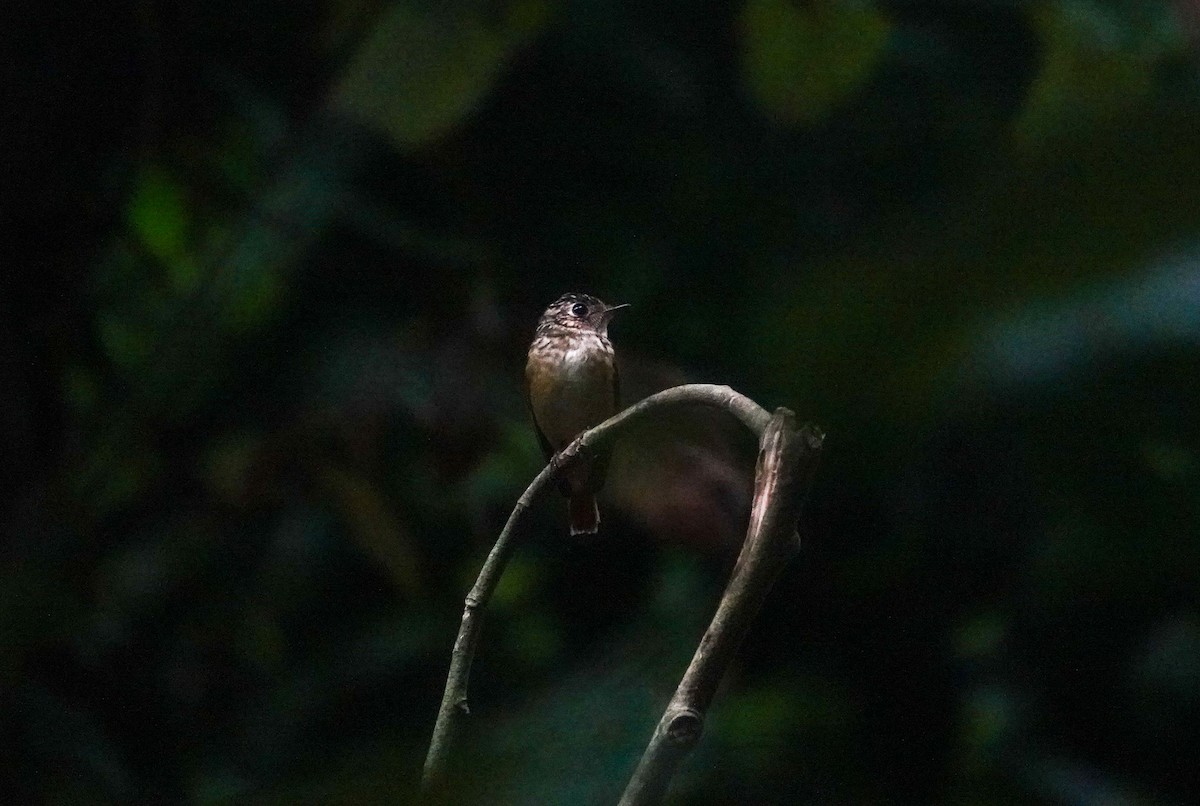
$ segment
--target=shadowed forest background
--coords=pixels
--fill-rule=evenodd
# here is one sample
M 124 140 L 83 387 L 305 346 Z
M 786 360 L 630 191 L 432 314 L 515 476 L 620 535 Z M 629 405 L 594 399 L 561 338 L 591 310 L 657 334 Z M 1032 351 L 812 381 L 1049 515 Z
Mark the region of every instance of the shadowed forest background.
M 717 700 L 704 737 L 671 791 L 674 804 L 1178 804 L 1200 799 L 1200 4 L 1192 0 L 745 0 L 729 3 L 566 0 L 20 3 L 6 13 L 4 230 L 12 250 L 0 274 L 0 484 L 7 492 L 0 549 L 0 799 L 7 803 L 409 803 L 436 711 L 464 595 L 516 498 L 543 464 L 521 397 L 522 363 L 537 315 L 564 290 L 633 305 L 612 324 L 626 404 L 686 380 L 729 384 L 770 409 L 784 404 L 828 432 L 823 464 L 802 522 L 803 550 L 778 583 Z M 620 447 L 610 470 L 599 540 L 568 540 L 562 500 L 543 502 L 489 612 L 473 679 L 472 719 L 455 752 L 453 803 L 613 804 L 714 608 L 745 528 L 755 445 L 722 417 L 698 413 L 662 422 Z

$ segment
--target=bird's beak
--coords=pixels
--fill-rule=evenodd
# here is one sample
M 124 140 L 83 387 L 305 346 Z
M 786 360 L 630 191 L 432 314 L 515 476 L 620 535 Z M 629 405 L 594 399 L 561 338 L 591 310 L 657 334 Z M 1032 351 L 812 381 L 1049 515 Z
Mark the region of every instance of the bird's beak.
M 612 319 L 615 312 L 621 309 L 629 307 L 629 304 L 621 304 L 605 308 L 601 313 L 600 311 L 600 326 L 605 328 Z

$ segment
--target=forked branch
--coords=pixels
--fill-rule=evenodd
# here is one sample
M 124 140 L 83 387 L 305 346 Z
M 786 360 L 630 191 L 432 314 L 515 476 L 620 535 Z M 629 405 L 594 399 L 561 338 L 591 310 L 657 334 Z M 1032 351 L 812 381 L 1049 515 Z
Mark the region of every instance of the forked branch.
M 445 689 L 424 766 L 421 788 L 426 792 L 444 777 L 451 741 L 467 714 L 469 673 L 481 630 L 481 618 L 516 544 L 517 527 L 532 502 L 552 482 L 556 470 L 614 442 L 636 422 L 665 408 L 688 405 L 704 405 L 727 410 L 761 440 L 752 523 L 735 571 L 711 626 L 639 766 L 622 803 L 654 803 L 661 795 L 682 756 L 698 738 L 704 712 L 723 672 L 772 582 L 795 548 L 794 529 L 797 509 L 815 467 L 822 436 L 812 429 L 795 432 L 793 414 L 782 408 L 772 416 L 753 401 L 726 386 L 694 384 L 671 388 L 640 401 L 579 437 L 535 477 L 518 501 L 466 599 L 459 633 L 455 642 Z M 684 747 L 683 754 L 662 749 L 663 743 Z M 670 738 L 682 734 L 695 736 L 681 745 Z M 787 551 L 776 535 L 786 527 Z M 686 683 L 691 694 L 680 696 Z

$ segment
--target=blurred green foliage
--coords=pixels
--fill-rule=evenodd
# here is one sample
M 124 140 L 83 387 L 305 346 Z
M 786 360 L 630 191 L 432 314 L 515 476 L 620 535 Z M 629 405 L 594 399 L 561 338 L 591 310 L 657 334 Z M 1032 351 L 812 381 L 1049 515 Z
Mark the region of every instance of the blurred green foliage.
M 745 80 L 760 108 L 787 124 L 816 123 L 827 117 L 841 101 L 853 97 L 870 77 L 887 44 L 889 29 L 885 16 L 873 8 L 837 2 L 818 2 L 802 8 L 784 0 L 750 0 L 742 11 L 741 27 Z
M 1200 19 L 1191 0 L 598 2 L 337 0 L 315 5 L 217 2 L 191 7 L 145 3 L 126 9 L 20 3 L 13 34 L 8 228 L 17 247 L 0 280 L 6 542 L 0 548 L 0 798 L 11 803 L 370 803 L 411 801 L 466 590 L 517 496 L 542 464 L 520 397 L 521 364 L 536 315 L 563 290 L 585 290 L 634 307 L 613 326 L 627 402 L 686 379 L 730 384 L 767 406 L 787 405 L 831 435 L 803 528 L 804 550 L 770 598 L 671 797 L 674 803 L 1187 803 L 1200 797 L 1191 748 L 1200 744 L 1200 151 Z M 455 754 L 450 803 L 614 803 L 714 607 L 744 528 L 754 445 L 722 419 L 696 413 L 655 424 L 615 455 L 599 541 L 568 542 L 559 500 L 544 503 L 493 601 L 473 677 L 472 721 Z

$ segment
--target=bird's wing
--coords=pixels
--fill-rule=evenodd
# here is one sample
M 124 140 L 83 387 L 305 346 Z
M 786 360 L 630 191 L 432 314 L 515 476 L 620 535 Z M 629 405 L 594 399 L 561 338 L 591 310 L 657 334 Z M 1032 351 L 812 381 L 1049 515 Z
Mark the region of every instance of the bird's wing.
M 530 393 L 530 386 L 527 374 L 524 383 L 524 397 L 531 421 L 540 446 L 548 463 L 556 453 L 537 422 L 536 416 L 533 409 Z M 570 497 L 571 492 L 570 487 L 565 478 L 560 476 L 556 481 L 556 485 L 562 495 Z

